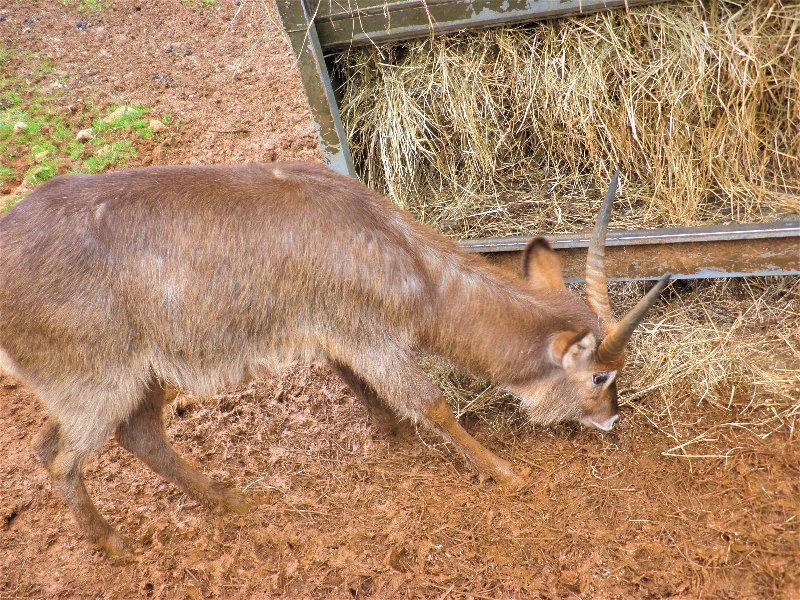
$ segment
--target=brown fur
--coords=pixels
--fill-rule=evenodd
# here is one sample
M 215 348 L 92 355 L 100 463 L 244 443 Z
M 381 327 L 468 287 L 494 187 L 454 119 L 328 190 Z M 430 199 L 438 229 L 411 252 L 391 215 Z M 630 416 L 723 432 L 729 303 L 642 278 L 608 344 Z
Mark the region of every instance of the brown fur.
M 542 289 L 490 266 L 483 258 L 463 253 L 455 243 L 435 233 L 354 180 L 312 164 L 275 163 L 266 165 L 153 167 L 98 175 L 66 175 L 53 179 L 22 200 L 0 223 L 0 364 L 35 389 L 52 415 L 35 447 L 86 533 L 110 553 L 122 552 L 125 544 L 93 507 L 79 474 L 84 458 L 114 432 L 119 442 L 163 476 L 205 503 L 239 511 L 247 506 L 241 496 L 206 478 L 175 455 L 164 434 L 160 413 L 172 387 L 205 395 L 286 363 L 327 360 L 373 411 L 421 422 L 451 439 L 477 468 L 510 487 L 523 484 L 510 465 L 478 444 L 456 422 L 436 386 L 414 363 L 416 351 L 432 352 L 516 392 L 534 421 L 616 416 L 607 392 L 591 386 L 596 342 L 603 335 L 597 315 L 560 285 Z M 558 283 L 548 248 L 538 248 L 531 276 Z M 586 349 L 554 348 L 567 336 L 588 332 Z

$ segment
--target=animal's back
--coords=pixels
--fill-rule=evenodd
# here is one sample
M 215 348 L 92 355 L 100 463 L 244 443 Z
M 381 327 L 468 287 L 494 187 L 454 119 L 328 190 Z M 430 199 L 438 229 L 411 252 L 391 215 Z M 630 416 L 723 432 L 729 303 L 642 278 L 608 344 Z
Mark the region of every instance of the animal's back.
M 136 386 L 154 374 L 163 381 L 203 393 L 242 379 L 271 362 L 313 359 L 320 353 L 344 352 L 373 335 L 396 337 L 401 343 L 412 343 L 430 291 L 428 272 L 411 249 L 417 235 L 413 222 L 386 201 L 355 182 L 313 165 L 279 163 L 272 165 L 162 167 L 130 170 L 95 176 L 70 175 L 57 178 L 33 192 L 0 221 L 0 344 L 12 369 L 35 386 L 77 385 L 90 379 L 94 385 Z

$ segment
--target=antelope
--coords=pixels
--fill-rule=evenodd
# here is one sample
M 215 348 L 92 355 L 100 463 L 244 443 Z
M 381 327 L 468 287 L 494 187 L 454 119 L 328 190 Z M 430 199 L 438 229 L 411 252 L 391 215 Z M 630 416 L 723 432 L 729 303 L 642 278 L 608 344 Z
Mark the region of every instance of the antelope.
M 52 179 L 21 200 L 0 222 L 0 366 L 34 390 L 49 414 L 34 442 L 35 450 L 85 535 L 111 556 L 129 553 L 129 545 L 97 511 L 84 486 L 81 465 L 110 435 L 160 475 L 203 504 L 242 513 L 253 504 L 243 494 L 206 477 L 176 454 L 165 435 L 161 412 L 181 389 L 204 397 L 290 363 L 327 362 L 371 412 L 395 423 L 408 418 L 451 441 L 479 472 L 514 490 L 526 484 L 510 463 L 483 447 L 461 427 L 438 388 L 413 359 L 419 351 L 437 355 L 516 394 L 533 423 L 573 420 L 608 431 L 618 418 L 616 376 L 624 364 L 624 346 L 667 282 L 667 275 L 618 323 L 612 319 L 604 275 L 604 241 L 616 179 L 612 183 L 594 233 L 587 265 L 588 305 L 566 289 L 557 258 L 544 239 L 534 239 L 525 250 L 521 279 L 494 267 L 483 257 L 470 255 L 360 183 L 315 164 L 277 163 L 230 166 L 169 166 L 134 169 L 95 175 L 66 174 Z

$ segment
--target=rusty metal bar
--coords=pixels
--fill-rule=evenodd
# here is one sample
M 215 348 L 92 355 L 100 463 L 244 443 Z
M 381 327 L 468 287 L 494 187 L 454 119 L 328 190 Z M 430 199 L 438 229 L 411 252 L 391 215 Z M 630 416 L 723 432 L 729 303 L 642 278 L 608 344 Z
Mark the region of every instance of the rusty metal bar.
M 313 20 L 307 11 L 305 2 L 298 0 L 276 0 L 276 5 L 291 45 L 297 59 L 302 81 L 310 108 L 313 124 L 317 134 L 325 160 L 333 170 L 353 177 L 357 177 L 332 85 L 328 69 Z
M 322 46 L 326 50 L 341 50 L 350 47 L 437 35 L 460 30 L 511 24 L 593 13 L 605 10 L 618 9 L 660 2 L 667 0 L 403 0 L 399 1 L 381 0 L 311 0 L 309 7 L 314 19 Z
M 675 278 L 684 279 L 776 275 L 800 275 L 800 220 L 791 219 L 777 223 L 717 226 L 700 228 L 683 228 L 609 232 L 606 244 L 606 266 L 608 279 L 612 281 L 654 280 L 666 273 L 672 273 Z M 521 253 L 532 236 L 468 240 L 461 241 L 461 246 L 468 251 L 487 254 L 491 261 L 505 268 L 517 271 L 521 260 Z M 561 258 L 566 281 L 571 283 L 582 282 L 590 234 L 585 234 L 545 236 Z

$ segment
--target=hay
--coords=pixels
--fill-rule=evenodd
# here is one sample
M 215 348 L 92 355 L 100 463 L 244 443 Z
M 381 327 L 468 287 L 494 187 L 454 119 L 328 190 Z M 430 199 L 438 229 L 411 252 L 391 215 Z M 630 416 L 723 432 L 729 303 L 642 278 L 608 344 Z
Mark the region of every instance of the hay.
M 650 424 L 675 443 L 663 453 L 672 456 L 727 456 L 779 432 L 795 434 L 800 418 L 800 282 L 797 277 L 679 283 L 636 335 L 630 349 L 622 399 L 629 408 L 645 417 Z M 647 382 L 643 387 L 637 387 L 635 382 Z
M 357 168 L 365 180 L 424 221 L 456 238 L 572 231 L 588 228 L 614 165 L 625 175 L 612 227 L 624 228 L 726 221 L 751 222 L 800 208 L 800 2 L 749 1 L 676 2 L 512 28 L 500 28 L 349 51 L 337 58 L 335 71 L 341 82 L 341 109 Z

